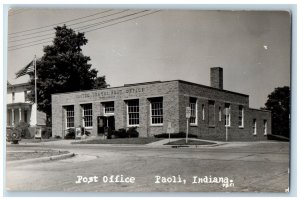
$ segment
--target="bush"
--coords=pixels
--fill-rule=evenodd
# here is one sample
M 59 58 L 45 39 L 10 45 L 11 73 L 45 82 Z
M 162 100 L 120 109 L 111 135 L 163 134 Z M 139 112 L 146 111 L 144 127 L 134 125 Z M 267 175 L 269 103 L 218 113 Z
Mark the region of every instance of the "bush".
M 29 129 L 29 124 L 28 124 L 24 122 L 20 122 L 18 123 L 14 126 L 14 130 L 18 132 L 20 132 L 21 138 L 30 139 L 31 137 L 30 133 L 28 127 Z
M 75 139 L 75 129 L 73 128 L 69 128 L 67 131 L 67 135 L 63 138 L 66 139 Z
M 137 127 L 130 127 L 126 132 L 129 138 L 135 138 L 139 137 L 139 132 L 137 131 Z
M 113 132 L 113 135 L 117 138 L 128 138 L 128 136 L 125 129 L 118 129 L 118 130 Z
M 90 132 L 83 127 L 81 127 L 81 135 L 85 135 L 84 134 L 88 136 L 91 134 Z M 84 131 L 85 129 L 85 133 Z
M 52 128 L 51 127 L 47 127 L 43 130 L 42 131 L 42 138 L 45 139 L 49 139 L 52 135 Z
M 61 139 L 61 136 L 55 135 L 55 137 L 53 138 L 57 139 Z
M 186 137 L 186 133 L 185 132 L 182 132 L 178 133 L 172 133 L 170 134 L 170 138 L 184 138 Z M 169 134 L 167 133 L 162 133 L 164 134 L 159 134 L 153 136 L 156 138 L 169 138 Z M 191 138 L 197 138 L 197 135 L 189 134 L 188 133 L 188 137 Z

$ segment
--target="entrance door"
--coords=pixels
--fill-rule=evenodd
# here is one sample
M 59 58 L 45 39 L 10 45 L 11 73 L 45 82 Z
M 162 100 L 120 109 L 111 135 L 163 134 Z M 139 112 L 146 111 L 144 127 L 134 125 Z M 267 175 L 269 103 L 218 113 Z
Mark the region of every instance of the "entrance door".
M 115 121 L 114 116 L 98 116 L 97 121 L 98 135 L 101 134 L 99 135 L 107 133 L 108 128 L 112 129 L 110 130 L 115 130 Z

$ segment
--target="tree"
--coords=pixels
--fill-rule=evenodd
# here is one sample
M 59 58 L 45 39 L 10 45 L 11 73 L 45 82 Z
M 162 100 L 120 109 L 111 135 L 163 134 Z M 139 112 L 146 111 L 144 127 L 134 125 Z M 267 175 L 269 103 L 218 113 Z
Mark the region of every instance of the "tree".
M 283 86 L 285 87 L 281 87 L 275 88 L 275 89 L 272 93 L 268 95 L 268 99 L 266 103 L 265 104 L 265 109 L 270 110 L 272 113 L 272 133 L 283 136 L 288 137 L 289 137 L 290 133 L 290 88 L 287 86 Z
M 101 77 L 97 77 L 98 70 L 90 68 L 93 67 L 88 62 L 90 61 L 90 57 L 83 55 L 81 47 L 87 44 L 88 40 L 85 38 L 84 33 L 77 32 L 76 34 L 74 30 L 68 28 L 64 25 L 55 27 L 55 37 L 52 45 L 45 46 L 43 50 L 44 54 L 37 62 L 37 76 L 38 110 L 45 112 L 47 116 L 47 120 L 49 120 L 51 116 L 51 94 L 93 89 L 94 87 L 105 88 L 108 86 L 105 81 L 105 76 Z M 28 97 L 33 103 L 35 99 L 34 86 L 34 77 L 31 73 L 30 80 L 31 85 L 30 88 L 31 92 Z

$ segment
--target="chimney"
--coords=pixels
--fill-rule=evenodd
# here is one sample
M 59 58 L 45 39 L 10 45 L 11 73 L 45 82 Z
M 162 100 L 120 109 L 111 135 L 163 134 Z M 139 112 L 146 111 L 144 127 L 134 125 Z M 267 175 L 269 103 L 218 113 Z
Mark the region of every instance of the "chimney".
M 219 89 L 223 89 L 223 68 L 219 67 L 212 67 L 210 70 L 210 75 L 211 87 L 217 88 Z

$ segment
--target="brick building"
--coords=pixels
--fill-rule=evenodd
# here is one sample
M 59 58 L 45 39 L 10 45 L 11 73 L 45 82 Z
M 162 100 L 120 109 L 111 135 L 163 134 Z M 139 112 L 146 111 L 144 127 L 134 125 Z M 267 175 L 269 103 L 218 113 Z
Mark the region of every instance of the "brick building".
M 140 137 L 150 137 L 156 134 L 166 133 L 170 121 L 175 133 L 182 132 L 186 132 L 186 107 L 191 107 L 191 117 L 189 121 L 189 133 L 196 135 L 203 139 L 220 140 L 226 140 L 226 126 L 228 130 L 228 140 L 233 141 L 242 141 L 267 140 L 267 134 L 271 134 L 271 112 L 249 108 L 249 96 L 244 94 L 223 90 L 223 69 L 219 67 L 215 67 L 211 69 L 211 86 L 206 86 L 185 81 L 179 80 L 150 82 L 127 85 L 105 89 L 56 94 L 52 94 L 52 135 L 65 136 L 67 129 L 76 127 L 83 126 L 90 131 L 92 135 L 103 135 L 106 126 L 116 130 L 122 128 L 126 129 L 133 126 L 137 127 Z

